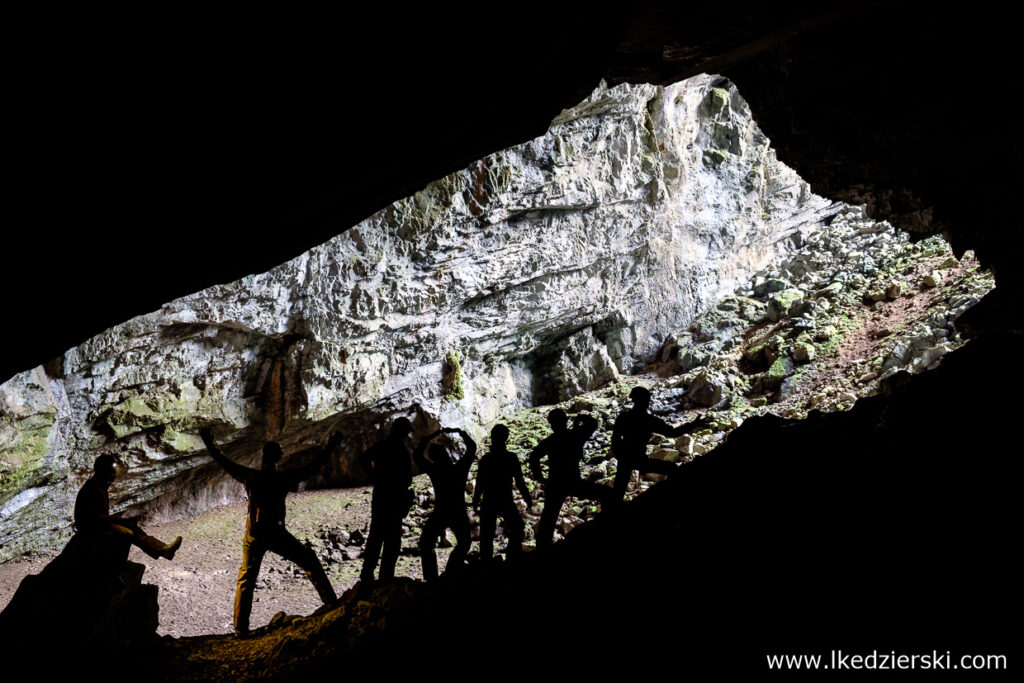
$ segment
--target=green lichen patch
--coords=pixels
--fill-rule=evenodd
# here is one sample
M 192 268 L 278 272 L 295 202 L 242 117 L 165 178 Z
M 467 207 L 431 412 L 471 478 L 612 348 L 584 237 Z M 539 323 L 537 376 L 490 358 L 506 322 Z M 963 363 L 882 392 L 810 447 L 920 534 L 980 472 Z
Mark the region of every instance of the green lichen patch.
M 219 396 L 213 396 L 200 390 L 189 380 L 172 391 L 162 387 L 130 396 L 110 409 L 100 417 L 101 422 L 106 425 L 117 439 L 155 427 L 166 426 L 177 432 L 192 432 L 212 422 L 227 420 L 224 404 Z
M 725 113 L 730 104 L 730 97 L 728 91 L 723 88 L 717 87 L 711 89 L 708 104 L 710 111 L 714 114 L 720 114 Z
M 55 413 L 39 413 L 19 420 L 0 418 L 0 503 L 5 502 L 24 489 L 37 485 L 46 475 L 43 458 L 49 453 L 51 433 L 54 427 Z
M 791 361 L 785 357 L 780 357 L 774 361 L 765 374 L 766 380 L 773 381 L 780 381 L 786 377 L 790 376 L 793 372 L 793 366 Z
M 173 453 L 192 453 L 197 451 L 201 451 L 205 448 L 201 438 L 194 434 L 184 433 L 177 431 L 170 427 L 164 429 L 160 439 L 167 450 Z
M 464 391 L 462 382 L 461 363 L 461 354 L 457 351 L 448 351 L 445 358 L 442 379 L 442 395 L 449 400 L 460 400 L 464 398 Z
M 767 314 L 770 320 L 777 320 L 785 316 L 793 305 L 798 302 L 803 300 L 804 296 L 803 292 L 798 289 L 790 288 L 780 291 L 771 293 L 768 297 L 768 301 Z
M 833 356 L 838 350 L 840 344 L 845 337 L 852 332 L 861 328 L 863 324 L 861 320 L 848 318 L 844 315 L 839 317 L 837 323 L 834 327 L 835 333 L 828 337 L 818 348 L 821 356 Z
M 510 416 L 506 423 L 510 431 L 508 442 L 509 450 L 518 452 L 522 455 L 527 455 L 540 441 L 552 432 L 546 417 L 548 409 L 534 409 L 519 411 Z

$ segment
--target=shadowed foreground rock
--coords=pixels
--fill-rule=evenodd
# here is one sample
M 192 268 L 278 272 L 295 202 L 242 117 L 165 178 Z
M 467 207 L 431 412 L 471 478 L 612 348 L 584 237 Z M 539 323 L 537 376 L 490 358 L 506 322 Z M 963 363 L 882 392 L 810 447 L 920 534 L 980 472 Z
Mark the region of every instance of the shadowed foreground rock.
M 118 538 L 106 538 L 97 542 L 77 533 L 60 554 L 39 573 L 25 578 L 10 602 L 0 615 L 0 643 L 22 657 L 32 654 L 43 656 L 59 651 L 62 665 L 73 666 L 74 656 L 88 652 L 106 657 L 121 649 L 138 647 L 157 638 L 158 615 L 157 586 L 142 584 L 144 565 L 127 561 L 130 543 Z M 59 641 L 54 643 L 53 634 L 59 634 Z

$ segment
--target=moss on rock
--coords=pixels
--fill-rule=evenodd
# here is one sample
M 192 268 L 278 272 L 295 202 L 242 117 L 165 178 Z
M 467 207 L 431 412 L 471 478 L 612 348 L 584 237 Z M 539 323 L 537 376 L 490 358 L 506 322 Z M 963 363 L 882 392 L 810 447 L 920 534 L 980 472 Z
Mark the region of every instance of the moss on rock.
M 191 381 L 187 381 L 172 390 L 163 387 L 130 396 L 104 414 L 100 419 L 108 426 L 115 437 L 119 439 L 144 430 L 162 426 L 168 427 L 177 432 L 197 431 L 201 427 L 216 422 L 233 422 L 220 396 L 199 390 Z
M 42 461 L 49 451 L 51 434 L 56 414 L 55 413 L 40 413 L 18 420 L 4 418 L 0 419 L 0 503 L 4 503 L 22 490 L 38 484 L 38 479 L 45 478 L 45 469 Z
M 446 399 L 453 400 L 461 400 L 465 396 L 462 382 L 461 361 L 461 354 L 457 351 L 447 351 L 445 359 L 442 379 L 443 395 Z

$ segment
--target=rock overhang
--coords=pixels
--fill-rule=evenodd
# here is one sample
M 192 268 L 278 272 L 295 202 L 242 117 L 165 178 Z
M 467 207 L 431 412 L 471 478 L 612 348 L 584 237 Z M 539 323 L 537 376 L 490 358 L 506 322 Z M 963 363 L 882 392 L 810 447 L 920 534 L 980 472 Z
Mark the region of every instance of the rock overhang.
M 506 410 L 586 389 L 628 370 L 659 348 L 669 330 L 678 329 L 772 258 L 788 251 L 842 206 L 815 195 L 793 170 L 779 162 L 741 96 L 726 78 L 703 75 L 672 85 L 602 85 L 587 99 L 556 117 L 546 135 L 492 154 L 392 204 L 339 235 L 278 267 L 172 301 L 159 310 L 118 325 L 66 352 L 61 363 L 23 373 L 3 384 L 6 405 L 40 403 L 30 417 L 7 410 L 2 418 L 10 437 L 3 455 L 9 473 L 4 488 L 4 545 L 7 556 L 66 532 L 69 505 L 94 456 L 110 451 L 133 472 L 116 490 L 120 506 L 143 507 L 164 517 L 214 504 L 240 494 L 209 462 L 195 433 L 211 425 L 234 457 L 251 460 L 266 437 L 281 440 L 287 452 L 341 427 L 350 437 L 316 483 L 337 485 L 363 480 L 353 456 L 369 444 L 394 414 L 415 414 L 424 427 L 439 422 L 464 425 L 479 435 Z M 458 354 L 463 397 L 452 397 L 443 380 L 450 355 Z M 10 504 L 25 489 L 43 489 L 29 504 Z

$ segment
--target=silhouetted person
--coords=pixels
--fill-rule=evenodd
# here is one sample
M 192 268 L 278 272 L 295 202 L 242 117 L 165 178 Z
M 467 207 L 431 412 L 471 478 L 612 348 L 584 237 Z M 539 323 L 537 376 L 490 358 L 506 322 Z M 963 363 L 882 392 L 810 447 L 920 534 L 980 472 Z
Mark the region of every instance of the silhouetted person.
M 637 386 L 630 393 L 630 398 L 633 402 L 633 407 L 620 413 L 613 428 L 611 454 L 617 461 L 617 470 L 614 482 L 615 499 L 621 503 L 624 498 L 633 470 L 645 473 L 673 474 L 682 465 L 647 457 L 647 444 L 654 433 L 672 437 L 681 436 L 705 425 L 704 418 L 699 418 L 689 423 L 674 427 L 648 412 L 651 398 L 650 391 L 643 387 Z
M 414 454 L 415 463 L 430 477 L 434 491 L 434 509 L 423 528 L 420 540 L 420 546 L 424 579 L 430 581 L 436 579 L 438 574 L 435 546 L 447 528 L 451 528 L 456 537 L 456 545 L 448 560 L 446 571 L 462 566 L 471 546 L 470 525 L 465 498 L 466 486 L 469 470 L 476 457 L 477 446 L 468 433 L 460 429 L 447 428 L 436 431 L 421 440 Z M 430 441 L 443 433 L 459 433 L 466 444 L 466 453 L 454 464 L 445 446 Z M 429 458 L 425 456 L 429 445 Z
M 614 489 L 584 480 L 580 476 L 579 468 L 584 454 L 584 446 L 599 426 L 597 420 L 589 415 L 580 415 L 575 418 L 572 429 L 567 428 L 568 418 L 564 410 L 556 409 L 549 413 L 548 417 L 553 433 L 540 442 L 530 454 L 529 464 L 535 479 L 544 483 L 544 506 L 537 528 L 536 542 L 538 547 L 549 545 L 552 541 L 554 529 L 563 503 L 570 496 L 581 499 L 598 500 L 605 506 L 614 499 Z M 541 459 L 548 458 L 548 476 L 546 481 L 540 466 Z
M 532 506 L 532 501 L 517 455 L 507 450 L 508 427 L 500 423 L 492 429 L 490 450 L 481 459 L 478 470 L 472 506 L 480 512 L 480 557 L 486 561 L 493 558 L 493 543 L 497 517 L 501 517 L 508 543 L 507 553 L 510 557 L 521 553 L 525 525 L 513 498 L 513 483 L 517 486 L 527 506 Z
M 242 466 L 223 455 L 215 443 L 212 431 L 207 427 L 200 432 L 211 457 L 227 471 L 229 475 L 244 485 L 248 498 L 248 510 L 245 536 L 243 540 L 242 564 L 238 575 L 234 609 L 234 630 L 237 635 L 248 634 L 253 595 L 263 557 L 267 551 L 271 551 L 294 563 L 306 573 L 325 605 L 336 601 L 336 595 L 314 551 L 299 541 L 285 528 L 286 498 L 291 489 L 317 472 L 342 439 L 339 431 L 331 435 L 326 446 L 309 448 L 302 454 L 313 455 L 312 460 L 304 466 L 279 472 L 276 467 L 283 454 L 280 444 L 274 441 L 267 441 L 262 450 L 262 469 L 255 469 Z
M 169 545 L 145 533 L 138 525 L 138 518 L 109 514 L 109 489 L 116 477 L 113 456 L 106 454 L 98 456 L 94 463 L 94 474 L 82 487 L 77 496 L 74 511 L 74 522 L 76 530 L 82 535 L 99 537 L 108 535 L 122 538 L 139 548 L 153 559 L 164 558 L 169 560 L 173 558 L 182 541 L 180 535 Z
M 402 523 L 412 504 L 413 496 L 411 489 L 412 479 L 411 455 L 408 439 L 412 432 L 411 422 L 406 417 L 398 417 L 392 424 L 388 437 L 380 441 L 363 453 L 360 458 L 361 466 L 369 473 L 373 489 L 371 508 L 371 520 L 361 575 L 364 584 L 372 583 L 378 560 L 382 561 L 378 579 L 383 583 L 394 578 L 394 571 L 401 549 Z

